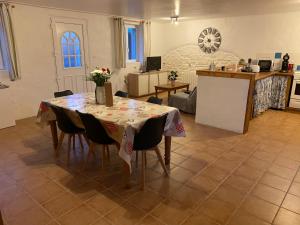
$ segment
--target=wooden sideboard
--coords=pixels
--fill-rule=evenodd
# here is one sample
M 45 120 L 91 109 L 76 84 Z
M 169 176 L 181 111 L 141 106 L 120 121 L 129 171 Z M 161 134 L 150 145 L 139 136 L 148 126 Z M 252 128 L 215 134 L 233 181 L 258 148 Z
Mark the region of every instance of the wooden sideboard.
M 167 84 L 168 82 L 168 71 L 150 71 L 152 72 L 138 73 L 132 73 L 128 74 L 127 81 L 128 79 L 128 92 L 130 97 L 138 97 L 145 96 L 153 94 L 155 94 L 155 86 L 158 85 Z

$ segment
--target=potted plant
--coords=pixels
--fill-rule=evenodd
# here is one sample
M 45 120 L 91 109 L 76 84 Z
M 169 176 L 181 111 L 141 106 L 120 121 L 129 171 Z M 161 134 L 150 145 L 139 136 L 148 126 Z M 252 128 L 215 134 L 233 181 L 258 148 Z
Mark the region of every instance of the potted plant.
M 171 81 L 171 85 L 174 86 L 175 84 L 176 79 L 177 81 L 178 74 L 177 73 L 179 72 L 175 71 L 170 71 L 170 74 L 168 76 L 168 80 Z
M 109 68 L 105 68 L 99 69 L 99 67 L 96 67 L 96 69 L 90 73 L 90 74 L 87 78 L 87 80 L 95 82 L 96 86 L 95 93 L 96 104 L 105 104 L 105 91 L 104 84 L 109 80 L 111 76 L 111 70 L 110 72 Z

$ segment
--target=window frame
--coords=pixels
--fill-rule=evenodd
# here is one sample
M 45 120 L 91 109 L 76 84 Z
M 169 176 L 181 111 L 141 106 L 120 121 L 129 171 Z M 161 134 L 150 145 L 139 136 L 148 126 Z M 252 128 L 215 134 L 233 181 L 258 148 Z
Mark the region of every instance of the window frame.
M 126 23 L 125 26 L 126 45 L 126 63 L 134 63 L 138 62 L 138 48 L 139 44 L 138 41 L 139 43 L 138 36 L 138 25 L 134 24 Z M 128 29 L 131 28 L 135 28 L 136 30 L 136 59 L 129 59 L 129 50 Z
M 60 39 L 61 54 L 62 60 L 62 66 L 64 70 L 75 69 L 83 68 L 82 58 L 82 54 L 81 41 L 80 36 L 74 31 L 69 30 L 64 32 L 63 33 Z M 64 53 L 64 47 L 63 49 L 64 44 L 62 42 L 64 37 L 65 38 L 65 33 L 69 33 L 70 36 L 72 32 L 73 33 L 74 33 L 76 38 L 78 39 L 79 45 L 78 43 L 79 49 L 79 54 L 76 54 L 76 46 L 75 42 L 73 45 L 74 49 L 74 54 L 70 54 L 69 42 L 68 41 L 69 37 L 67 40 L 67 43 L 68 53 L 66 56 Z M 68 57 L 69 63 L 69 67 L 65 67 L 64 58 L 67 57 Z M 71 57 L 75 57 L 75 66 L 71 66 Z M 80 66 L 76 66 L 76 60 L 78 56 L 80 59 Z

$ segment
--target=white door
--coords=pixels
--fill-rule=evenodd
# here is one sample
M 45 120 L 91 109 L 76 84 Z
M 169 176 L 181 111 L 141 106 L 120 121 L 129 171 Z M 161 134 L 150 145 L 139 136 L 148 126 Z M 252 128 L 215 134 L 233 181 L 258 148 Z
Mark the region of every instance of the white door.
M 59 91 L 69 89 L 75 93 L 82 92 L 86 92 L 94 90 L 94 85 L 92 82 L 86 81 L 86 77 L 89 71 L 89 67 L 88 66 L 89 62 L 87 40 L 87 34 L 86 30 L 87 26 L 85 21 L 81 20 L 65 18 L 52 18 L 52 24 L 54 43 L 54 51 L 56 63 L 57 79 L 58 87 Z

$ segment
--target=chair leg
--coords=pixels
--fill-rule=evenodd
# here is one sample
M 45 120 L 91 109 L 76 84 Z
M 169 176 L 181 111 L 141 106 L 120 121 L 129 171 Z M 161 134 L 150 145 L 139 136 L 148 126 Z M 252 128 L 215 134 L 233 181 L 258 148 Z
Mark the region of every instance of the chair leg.
M 138 151 L 135 151 L 136 155 L 136 168 L 138 168 Z
M 84 170 L 86 167 L 88 162 L 90 157 L 91 157 L 92 154 L 95 155 L 94 149 L 95 145 L 92 141 L 89 146 L 88 154 L 86 160 L 84 164 Z
M 145 151 L 144 150 L 145 154 L 145 168 L 147 165 L 147 152 Z
M 145 158 L 146 154 L 145 153 L 147 152 L 143 151 L 142 152 L 142 166 L 141 181 L 141 189 L 144 190 L 145 186 L 145 171 L 146 173 L 145 169 L 146 171 Z
M 103 145 L 102 147 L 102 151 L 101 164 L 101 168 L 104 168 L 104 164 L 105 156 L 106 145 Z
M 75 134 L 72 135 L 73 141 L 73 151 L 75 151 L 75 136 L 76 138 Z
M 80 144 L 81 153 L 83 154 L 84 152 L 84 148 L 82 140 L 82 138 L 81 134 L 78 134 L 78 136 Z
M 72 136 L 70 133 L 68 136 L 68 145 L 67 160 L 67 165 L 69 165 L 70 158 L 71 144 L 71 140 Z
M 164 162 L 161 154 L 159 149 L 158 148 L 157 146 L 155 149 L 155 151 L 160 162 L 163 168 L 163 169 L 167 176 L 169 176 L 169 175 L 168 171 Z
M 106 150 L 108 161 L 110 161 L 110 154 L 109 145 L 106 145 Z
M 59 152 L 62 145 L 65 133 L 63 132 L 61 132 L 58 143 L 55 153 L 55 156 L 58 157 L 59 157 L 59 153 L 61 152 Z
M 90 142 L 86 134 L 84 133 L 83 132 L 83 136 L 87 144 L 90 145 Z

